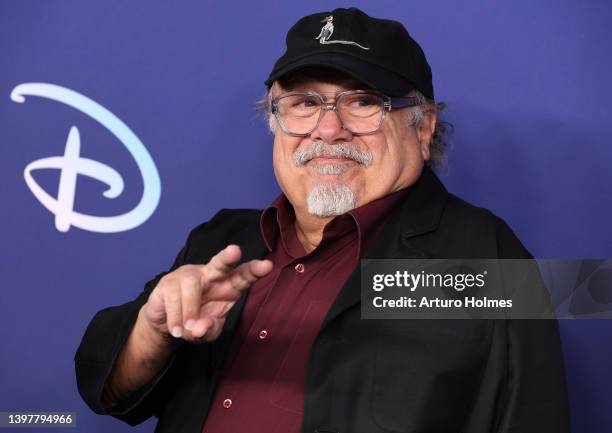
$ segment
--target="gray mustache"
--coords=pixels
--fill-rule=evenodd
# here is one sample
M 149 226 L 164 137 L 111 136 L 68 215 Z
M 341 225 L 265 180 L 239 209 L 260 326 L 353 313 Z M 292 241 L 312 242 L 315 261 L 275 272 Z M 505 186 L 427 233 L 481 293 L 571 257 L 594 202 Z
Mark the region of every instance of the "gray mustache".
M 341 143 L 330 145 L 321 141 L 316 141 L 295 151 L 293 155 L 293 162 L 295 166 L 300 166 L 305 164 L 312 159 L 316 157 L 335 157 L 349 159 L 353 160 L 363 165 L 368 166 L 372 164 L 373 159 L 372 154 L 368 151 L 363 151 L 359 149 L 351 143 Z

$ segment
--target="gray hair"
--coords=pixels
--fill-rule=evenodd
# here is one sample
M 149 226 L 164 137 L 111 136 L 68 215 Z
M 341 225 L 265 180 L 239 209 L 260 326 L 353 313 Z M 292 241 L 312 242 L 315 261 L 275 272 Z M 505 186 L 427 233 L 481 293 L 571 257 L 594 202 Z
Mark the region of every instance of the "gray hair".
M 419 126 L 423 120 L 427 112 L 432 111 L 438 114 L 434 130 L 430 144 L 430 158 L 426 163 L 426 165 L 436 169 L 445 169 L 447 165 L 447 155 L 448 145 L 446 139 L 446 134 L 450 129 L 452 132 L 452 125 L 440 118 L 439 114 L 447 108 L 445 102 L 437 102 L 427 98 L 420 92 L 415 90 L 410 93 L 410 96 L 415 96 L 418 100 L 420 104 L 407 110 L 407 116 L 406 121 L 411 125 Z M 276 119 L 274 115 L 271 111 L 272 95 L 271 87 L 262 99 L 256 102 L 256 109 L 261 110 L 264 114 L 270 131 L 275 134 L 276 123 Z
M 410 124 L 418 127 L 423 120 L 426 112 L 431 111 L 437 114 L 436 122 L 430 144 L 429 148 L 430 152 L 430 158 L 426 164 L 432 168 L 443 169 L 447 167 L 448 158 L 447 154 L 448 146 L 446 139 L 446 134 L 450 129 L 452 132 L 452 125 L 441 118 L 440 113 L 446 109 L 446 104 L 443 102 L 437 102 L 427 98 L 420 92 L 415 90 L 411 92 L 411 96 L 415 96 L 418 100 L 419 104 L 408 111 L 408 116 L 407 120 Z

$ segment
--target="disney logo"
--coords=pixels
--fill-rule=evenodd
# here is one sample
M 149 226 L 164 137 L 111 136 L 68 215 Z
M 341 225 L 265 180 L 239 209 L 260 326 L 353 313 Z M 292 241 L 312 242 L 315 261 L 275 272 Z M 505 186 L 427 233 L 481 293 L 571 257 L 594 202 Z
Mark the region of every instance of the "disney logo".
M 74 210 L 74 201 L 78 175 L 84 175 L 105 183 L 109 187 L 102 194 L 107 198 L 112 199 L 118 197 L 124 189 L 124 182 L 122 176 L 110 166 L 97 161 L 80 156 L 80 134 L 77 126 L 72 126 L 68 134 L 64 155 L 47 157 L 33 161 L 24 168 L 24 179 L 32 193 L 55 217 L 55 226 L 58 231 L 65 232 L 73 226 L 89 231 L 103 233 L 112 233 L 130 230 L 145 222 L 152 214 L 159 203 L 161 192 L 161 182 L 154 161 L 142 142 L 127 125 L 106 108 L 86 96 L 64 87 L 47 83 L 25 83 L 16 86 L 11 93 L 11 99 L 16 103 L 25 103 L 25 96 L 36 96 L 60 102 L 86 114 L 106 128 L 124 145 L 135 160 L 143 180 L 144 189 L 139 203 L 131 210 L 123 214 L 114 216 L 97 216 L 80 213 Z M 32 171 L 39 169 L 55 169 L 60 170 L 59 186 L 56 198 L 47 193 L 33 178 Z

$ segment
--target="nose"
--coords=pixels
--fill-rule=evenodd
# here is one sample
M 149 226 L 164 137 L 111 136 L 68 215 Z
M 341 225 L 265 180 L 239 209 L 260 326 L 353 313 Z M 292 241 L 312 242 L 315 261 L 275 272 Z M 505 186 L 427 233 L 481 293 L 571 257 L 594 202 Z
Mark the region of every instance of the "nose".
M 336 142 L 341 142 L 350 141 L 352 138 L 352 133 L 342 127 L 342 123 L 337 112 L 329 106 L 323 106 L 324 110 L 318 126 L 311 134 L 311 140 L 321 140 L 327 143 L 332 144 Z

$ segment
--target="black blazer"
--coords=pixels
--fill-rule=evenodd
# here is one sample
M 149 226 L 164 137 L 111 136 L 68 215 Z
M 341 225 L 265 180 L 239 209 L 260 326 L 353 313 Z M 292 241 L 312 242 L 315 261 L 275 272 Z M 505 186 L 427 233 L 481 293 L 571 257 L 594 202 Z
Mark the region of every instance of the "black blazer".
M 562 355 L 557 322 L 547 320 L 360 320 L 360 280 L 358 267 L 349 278 L 330 309 L 312 348 L 305 387 L 302 433 L 452 432 L 487 433 L 549 432 L 569 432 L 569 417 Z M 220 338 L 213 343 L 198 345 L 185 344 L 178 349 L 168 366 L 146 387 L 118 406 L 108 409 L 101 404 L 102 389 L 116 357 L 130 332 L 139 310 L 163 274 L 146 284 L 139 297 L 132 302 L 98 312 L 91 322 L 75 355 L 77 382 L 82 397 L 95 412 L 112 415 L 134 425 L 154 415 L 160 419 L 155 432 L 194 433 L 201 432 L 234 330 L 248 292 L 244 294 L 231 311 Z M 528 258 L 529 254 L 503 221 L 486 210 L 475 207 L 448 193 L 431 170 L 426 169 L 389 220 L 366 254 L 367 258 Z M 262 257 L 266 251 L 259 229 L 260 210 L 221 210 L 210 221 L 195 227 L 171 269 L 189 263 L 204 263 L 229 243 L 241 245 L 244 261 Z M 269 398 L 276 398 L 272 384 Z

